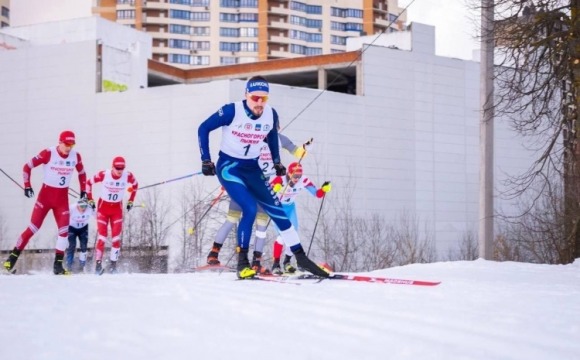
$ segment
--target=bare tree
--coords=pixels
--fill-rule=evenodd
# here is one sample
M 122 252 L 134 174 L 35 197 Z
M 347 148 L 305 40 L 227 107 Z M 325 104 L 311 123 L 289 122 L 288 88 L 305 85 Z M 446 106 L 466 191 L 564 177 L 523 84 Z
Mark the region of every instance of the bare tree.
M 580 22 L 578 16 L 580 0 L 495 0 L 494 4 L 496 25 L 494 35 L 496 40 L 495 95 L 495 115 L 508 120 L 514 129 L 529 140 L 528 146 L 538 154 L 526 172 L 510 178 L 506 183 L 510 190 L 502 195 L 515 198 L 531 192 L 533 197 L 521 214 L 526 214 L 538 204 L 550 186 L 562 185 L 563 191 L 563 232 L 559 247 L 565 247 L 559 259 L 560 263 L 568 263 L 580 256 L 580 169 L 578 165 L 579 151 L 577 144 L 579 122 L 580 52 Z M 553 179 L 561 179 L 551 185 Z
M 478 243 L 476 234 L 472 231 L 466 231 L 463 235 L 458 244 L 458 248 L 449 249 L 448 260 L 452 261 L 463 260 L 474 260 L 478 258 L 479 251 L 478 247 Z
M 132 265 L 138 267 L 139 271 L 144 272 L 167 272 L 167 255 L 161 255 L 163 248 L 167 251 L 167 238 L 169 230 L 167 226 L 170 206 L 163 198 L 158 189 L 152 189 L 140 195 L 145 198 L 141 207 L 135 207 L 132 211 L 125 214 L 123 236 L 124 251 L 128 258 L 132 260 Z

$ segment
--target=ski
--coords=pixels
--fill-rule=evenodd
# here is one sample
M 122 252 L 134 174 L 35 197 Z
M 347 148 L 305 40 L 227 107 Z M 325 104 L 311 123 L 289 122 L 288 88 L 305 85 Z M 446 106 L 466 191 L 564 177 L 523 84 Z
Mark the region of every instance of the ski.
M 440 284 L 441 282 L 432 281 L 416 280 L 381 277 L 347 274 L 334 273 L 329 278 L 325 278 L 310 274 L 305 274 L 285 276 L 280 276 L 281 278 L 285 278 L 289 280 L 341 280 L 365 282 L 376 283 L 405 285 L 428 286 L 435 286 Z
M 287 284 L 297 285 L 301 285 L 300 283 L 289 281 L 287 280 L 291 280 L 287 277 L 273 276 L 267 275 L 256 275 L 253 277 L 242 279 L 237 279 L 235 280 L 240 280 L 261 281 L 265 281 L 278 283 Z
M 225 272 L 235 272 L 235 269 L 232 268 L 228 266 L 220 265 L 202 265 L 191 270 L 194 272 L 214 271 Z

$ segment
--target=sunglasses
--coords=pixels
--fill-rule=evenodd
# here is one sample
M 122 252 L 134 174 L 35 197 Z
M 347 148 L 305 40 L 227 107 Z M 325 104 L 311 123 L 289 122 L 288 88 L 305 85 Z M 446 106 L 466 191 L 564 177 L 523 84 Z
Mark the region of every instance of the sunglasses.
M 262 102 L 266 102 L 267 101 L 269 97 L 267 95 L 263 96 L 255 95 L 250 95 L 250 99 L 255 102 L 259 102 L 257 101 L 262 100 Z
M 85 204 L 84 204 L 77 205 L 81 208 L 87 208 L 87 205 Z
M 115 170 L 119 171 L 123 171 L 124 169 L 124 167 L 115 167 Z
M 291 178 L 298 179 L 302 177 L 302 174 L 295 174 L 291 175 Z

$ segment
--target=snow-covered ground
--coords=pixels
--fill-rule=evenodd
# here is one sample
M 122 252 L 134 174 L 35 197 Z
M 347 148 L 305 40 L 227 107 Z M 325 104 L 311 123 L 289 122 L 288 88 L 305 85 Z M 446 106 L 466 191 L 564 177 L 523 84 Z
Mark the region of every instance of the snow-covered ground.
M 472 262 L 447 262 L 406 266 L 376 271 L 371 274 L 399 278 L 443 281 L 438 287 L 362 283 L 346 281 L 300 281 L 300 286 L 262 281 L 235 281 L 234 273 L 203 273 L 156 275 L 137 274 L 56 276 L 45 274 L 0 277 L 0 359 L 100 359 L 188 359 L 352 360 L 371 359 L 580 359 L 580 259 L 571 265 L 559 266 L 477 260 Z

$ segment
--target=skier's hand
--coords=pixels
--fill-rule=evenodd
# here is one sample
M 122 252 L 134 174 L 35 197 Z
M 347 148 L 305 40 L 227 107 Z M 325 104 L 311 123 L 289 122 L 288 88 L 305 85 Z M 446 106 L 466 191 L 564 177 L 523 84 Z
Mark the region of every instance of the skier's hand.
M 30 187 L 26 187 L 24 190 L 24 194 L 27 198 L 31 198 L 34 197 L 34 192 L 32 188 Z
M 87 199 L 87 195 L 86 191 L 81 191 L 80 194 L 80 199 L 84 199 L 85 200 Z
M 286 169 L 280 162 L 274 164 L 274 168 L 277 176 L 282 176 L 286 175 Z
M 95 201 L 92 199 L 91 199 L 87 201 L 89 205 L 94 211 L 96 208 Z
M 202 171 L 203 175 L 208 176 L 212 176 L 216 175 L 215 165 L 212 161 L 208 160 L 206 160 L 202 162 Z
M 127 211 L 130 211 L 133 207 L 133 203 L 132 201 L 128 201 L 126 207 Z
M 330 181 L 326 181 L 322 184 L 321 188 L 324 193 L 331 191 L 331 183 Z

